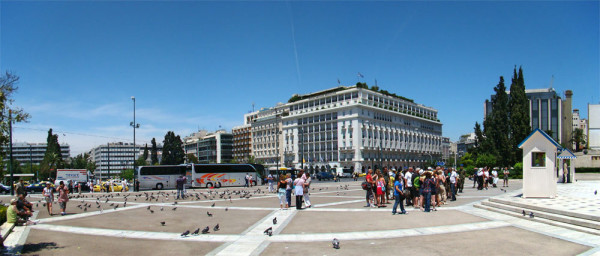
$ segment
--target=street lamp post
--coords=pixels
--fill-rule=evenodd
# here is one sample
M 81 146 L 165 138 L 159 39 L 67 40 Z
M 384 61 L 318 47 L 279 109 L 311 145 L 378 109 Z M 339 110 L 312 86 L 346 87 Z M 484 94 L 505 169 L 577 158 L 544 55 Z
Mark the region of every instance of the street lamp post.
M 140 126 L 136 121 L 136 115 L 135 106 L 136 108 L 135 101 L 135 96 L 132 96 L 131 98 L 133 102 L 133 122 L 129 123 L 131 124 L 129 125 L 133 127 L 133 161 L 134 181 L 134 191 L 136 191 L 137 193 L 136 187 L 138 186 L 135 186 L 137 181 L 136 168 L 136 157 L 135 159 L 136 151 L 136 129 L 140 127 Z
M 304 170 L 304 141 L 303 137 L 304 135 L 304 131 L 301 127 L 298 131 L 300 132 L 301 138 L 300 140 L 301 144 L 301 169 Z
M 13 166 L 12 168 L 13 163 L 13 159 L 12 140 L 12 110 L 9 109 L 9 150 L 10 154 L 9 159 L 10 181 L 11 196 L 14 196 L 14 181 Z

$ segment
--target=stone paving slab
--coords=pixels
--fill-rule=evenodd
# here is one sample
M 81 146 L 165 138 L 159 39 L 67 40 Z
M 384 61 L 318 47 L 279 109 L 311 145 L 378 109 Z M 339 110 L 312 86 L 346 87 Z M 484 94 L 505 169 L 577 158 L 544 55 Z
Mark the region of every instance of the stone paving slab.
M 502 227 L 491 229 L 435 235 L 406 237 L 394 239 L 377 239 L 340 241 L 341 250 L 332 249 L 331 241 L 321 242 L 273 242 L 265 249 L 261 255 L 388 255 L 392 254 L 413 255 L 574 255 L 588 251 L 590 247 L 562 240 L 513 227 Z
M 474 216 L 458 211 L 447 210 L 427 213 L 423 212 L 410 212 L 406 215 L 392 215 L 391 212 L 344 212 L 346 211 L 334 212 L 302 211 L 297 213 L 295 217 L 282 232 L 282 234 L 296 234 L 319 233 L 363 231 L 371 231 L 401 229 L 427 227 L 454 224 L 470 223 L 487 221 L 486 219 Z M 314 223 L 321 223 L 317 225 Z
M 175 241 L 148 240 L 142 239 L 124 239 L 116 237 L 97 236 L 66 233 L 41 230 L 35 230 L 30 233 L 21 255 L 124 255 L 203 255 L 213 250 L 223 243 L 213 242 L 197 242 Z
M 56 225 L 98 228 L 129 230 L 160 232 L 170 232 L 181 233 L 186 230 L 192 231 L 197 228 L 203 228 L 208 226 L 212 229 L 216 224 L 220 224 L 220 231 L 213 233 L 218 234 L 239 234 L 271 212 L 269 211 L 249 211 L 214 209 L 202 209 L 179 207 L 174 211 L 172 206 L 168 207 L 164 206 L 164 211 L 160 211 L 160 206 L 152 206 L 153 214 L 148 211 L 145 207 L 131 210 L 106 213 L 101 215 L 81 218 L 71 220 L 51 222 Z M 212 212 L 213 216 L 208 218 L 207 211 Z M 166 221 L 165 227 L 160 224 L 160 221 Z

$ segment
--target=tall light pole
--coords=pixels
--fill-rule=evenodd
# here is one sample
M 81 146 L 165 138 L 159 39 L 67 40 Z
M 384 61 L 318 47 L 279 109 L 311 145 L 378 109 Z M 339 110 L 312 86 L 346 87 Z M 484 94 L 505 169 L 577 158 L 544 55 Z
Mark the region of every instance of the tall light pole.
M 14 181 L 13 166 L 12 168 L 13 163 L 13 159 L 12 140 L 12 110 L 9 109 L 9 153 L 10 151 L 9 160 L 10 180 L 10 188 L 11 196 L 14 196 Z
M 140 127 L 140 126 L 136 121 L 135 100 L 135 96 L 131 96 L 131 98 L 133 102 L 133 122 L 130 122 L 130 126 L 134 127 L 133 128 L 133 161 L 134 181 L 134 191 L 136 191 L 136 186 L 135 186 L 137 181 L 136 168 L 136 157 L 135 159 L 136 151 L 136 129 Z
M 298 129 L 298 130 L 301 136 L 302 135 L 300 140 L 301 144 L 301 169 L 304 170 L 304 146 L 304 141 L 303 139 L 304 135 L 304 131 L 302 128 Z

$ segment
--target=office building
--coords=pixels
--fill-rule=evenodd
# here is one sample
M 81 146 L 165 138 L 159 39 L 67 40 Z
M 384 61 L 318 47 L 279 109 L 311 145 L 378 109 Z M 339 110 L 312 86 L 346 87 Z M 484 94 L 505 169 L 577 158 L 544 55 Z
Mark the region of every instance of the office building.
M 184 148 L 185 154 L 194 154 L 198 159 L 199 163 L 227 163 L 233 161 L 233 134 L 228 133 L 224 130 L 219 130 L 212 133 L 202 130 L 184 138 Z
M 94 174 L 97 178 L 117 177 L 122 171 L 133 168 L 135 158 L 137 160 L 140 154 L 140 147 L 143 151 L 143 146 L 138 145 L 134 147 L 133 143 L 117 142 L 109 143 L 97 146 L 90 151 L 90 155 L 92 159 L 96 164 L 96 170 Z
M 587 144 L 589 149 L 596 150 L 600 150 L 600 104 L 588 104 L 588 132 L 587 130 L 588 137 Z
M 545 89 L 525 89 L 526 95 L 529 101 L 529 105 L 530 125 L 532 130 L 538 128 L 549 133 L 554 139 L 560 143 L 565 143 L 570 141 L 572 132 L 572 115 L 571 108 L 572 104 L 571 100 L 573 94 L 571 90 L 566 91 L 564 100 L 559 96 L 553 88 L 549 88 Z M 484 106 L 485 119 L 492 111 L 492 105 L 491 100 L 486 100 Z M 490 97 L 493 98 L 495 94 Z
M 34 143 L 18 142 L 12 144 L 13 159 L 19 162 L 21 166 L 37 165 L 41 164 L 46 152 L 47 147 L 47 143 Z M 62 157 L 63 161 L 67 161 L 70 156 L 70 146 L 67 144 L 60 144 L 61 152 Z M 4 145 L 3 149 L 6 154 L 5 162 L 8 162 L 9 158 L 9 145 Z

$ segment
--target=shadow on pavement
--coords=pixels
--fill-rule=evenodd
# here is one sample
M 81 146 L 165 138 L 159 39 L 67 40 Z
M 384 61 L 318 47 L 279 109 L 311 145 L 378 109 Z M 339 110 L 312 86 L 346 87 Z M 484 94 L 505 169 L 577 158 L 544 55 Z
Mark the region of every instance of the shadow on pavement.
M 25 244 L 22 251 L 21 250 L 21 254 L 29 254 L 39 252 L 43 250 L 55 249 L 59 249 L 64 247 L 58 247 L 56 243 L 52 242 L 40 242 L 42 243 L 32 244 Z

